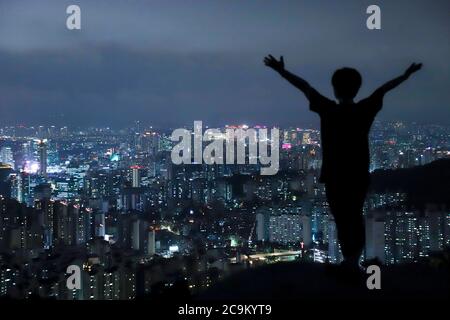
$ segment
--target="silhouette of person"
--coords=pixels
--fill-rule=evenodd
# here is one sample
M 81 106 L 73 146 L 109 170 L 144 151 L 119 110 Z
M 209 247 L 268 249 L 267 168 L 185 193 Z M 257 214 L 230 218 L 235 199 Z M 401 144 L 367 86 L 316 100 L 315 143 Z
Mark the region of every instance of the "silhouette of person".
M 344 68 L 336 70 L 331 80 L 338 103 L 325 97 L 312 88 L 308 82 L 286 70 L 283 57 L 278 60 L 269 54 L 264 60 L 265 65 L 275 70 L 290 83 L 304 93 L 310 104 L 310 110 L 317 113 L 320 117 L 321 126 L 322 164 L 320 182 L 325 183 L 326 196 L 337 227 L 338 237 L 344 259 L 342 265 L 353 270 L 359 270 L 359 259 L 363 251 L 365 242 L 365 233 L 364 220 L 362 211 L 370 180 L 369 167 L 369 131 L 376 115 L 382 108 L 384 95 L 409 78 L 412 74 L 420 69 L 422 65 L 413 63 L 402 75 L 386 83 L 373 92 L 370 96 L 358 102 L 353 100 L 360 88 L 362 81 L 361 75 L 357 70 L 350 68 Z

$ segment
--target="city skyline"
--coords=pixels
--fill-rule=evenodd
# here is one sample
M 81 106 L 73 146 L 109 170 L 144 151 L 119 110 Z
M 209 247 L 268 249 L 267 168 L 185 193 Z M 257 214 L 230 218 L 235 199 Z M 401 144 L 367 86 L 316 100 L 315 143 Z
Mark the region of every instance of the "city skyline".
M 170 132 L 141 127 L 124 130 L 102 130 L 95 128 L 80 131 L 65 127 L 0 127 L 0 265 L 0 296 L 19 299 L 106 300 L 154 299 L 179 286 L 189 294 L 202 294 L 235 273 L 272 264 L 297 261 L 302 264 L 314 263 L 318 268 L 327 263 L 336 264 L 342 261 L 335 225 L 326 200 L 324 186 L 318 181 L 321 162 L 320 131 L 315 129 L 280 128 L 280 171 L 274 176 L 260 176 L 260 165 L 239 164 L 208 165 L 204 164 L 175 165 L 169 158 L 174 142 L 169 140 Z M 387 266 L 394 264 L 419 264 L 439 256 L 450 245 L 450 222 L 447 193 L 438 191 L 447 183 L 442 171 L 449 167 L 450 147 L 450 128 L 436 125 L 425 126 L 409 123 L 380 121 L 374 124 L 371 135 L 371 169 L 374 173 L 374 189 L 370 192 L 364 207 L 367 235 L 365 261 L 375 260 Z M 73 290 L 66 286 L 68 265 L 81 269 L 80 288 Z M 417 182 L 397 185 L 385 178 L 404 174 Z M 352 163 L 352 135 L 342 137 L 342 148 L 349 151 L 347 164 Z

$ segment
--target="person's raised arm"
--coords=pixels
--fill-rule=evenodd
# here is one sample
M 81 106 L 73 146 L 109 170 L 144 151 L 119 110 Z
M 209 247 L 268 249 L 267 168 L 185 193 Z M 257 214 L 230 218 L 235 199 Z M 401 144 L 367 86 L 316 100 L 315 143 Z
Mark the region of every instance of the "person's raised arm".
M 406 70 L 404 74 L 387 82 L 383 85 L 374 91 L 373 95 L 378 95 L 383 96 L 389 91 L 395 88 L 400 84 L 409 78 L 412 74 L 421 69 L 422 65 L 421 63 L 415 64 L 417 63 L 412 63 L 408 69 Z
M 278 60 L 271 55 L 264 58 L 264 64 L 269 67 L 276 71 L 291 84 L 303 92 L 308 99 L 311 100 L 311 98 L 314 94 L 318 93 L 315 89 L 311 87 L 309 83 L 303 79 L 293 74 L 285 69 L 284 59 L 281 55 L 280 60 Z

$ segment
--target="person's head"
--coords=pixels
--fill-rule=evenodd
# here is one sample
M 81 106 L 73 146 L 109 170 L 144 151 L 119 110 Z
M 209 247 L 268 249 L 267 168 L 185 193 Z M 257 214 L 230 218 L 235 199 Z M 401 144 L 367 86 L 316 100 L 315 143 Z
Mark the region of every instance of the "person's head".
M 362 78 L 360 74 L 356 69 L 344 67 L 335 71 L 332 77 L 332 84 L 334 89 L 334 93 L 336 97 L 339 101 L 347 101 L 351 100 L 355 97 L 359 90 L 361 86 L 362 82 Z

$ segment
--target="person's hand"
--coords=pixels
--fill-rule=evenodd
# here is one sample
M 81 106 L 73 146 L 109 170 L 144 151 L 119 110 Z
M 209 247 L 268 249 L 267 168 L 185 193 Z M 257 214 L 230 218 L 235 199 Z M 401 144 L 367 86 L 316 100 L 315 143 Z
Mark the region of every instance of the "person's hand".
M 412 63 L 409 67 L 405 72 L 405 75 L 409 77 L 412 74 L 421 69 L 422 65 L 422 63 Z
M 280 60 L 278 60 L 271 55 L 268 55 L 268 56 L 264 58 L 264 64 L 269 67 L 273 69 L 278 72 L 280 72 L 284 70 L 284 61 L 283 56 L 280 56 Z

